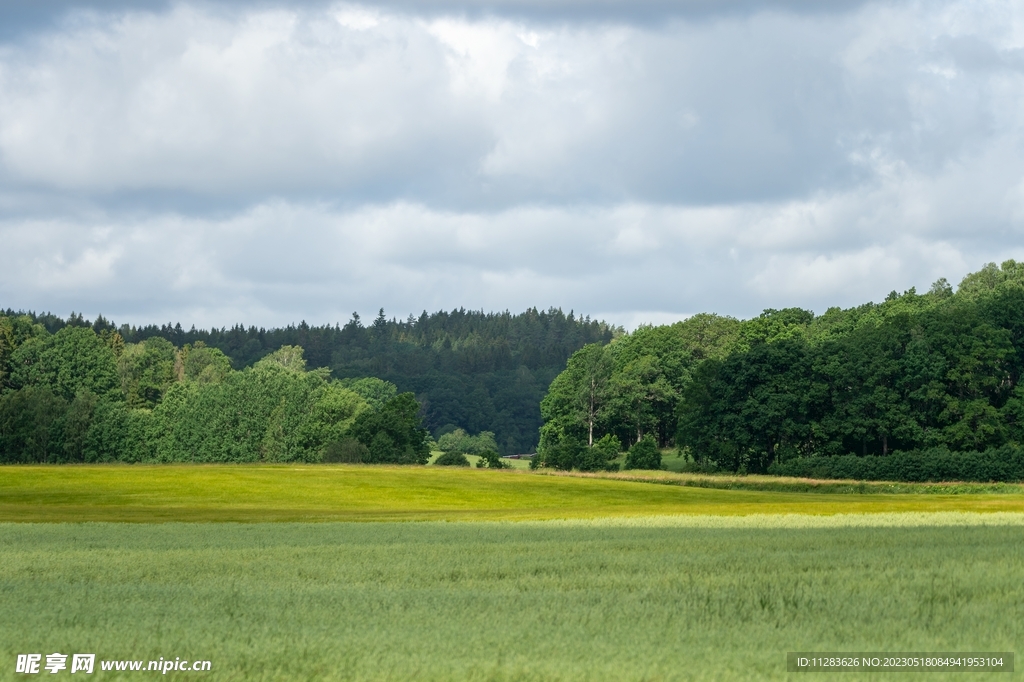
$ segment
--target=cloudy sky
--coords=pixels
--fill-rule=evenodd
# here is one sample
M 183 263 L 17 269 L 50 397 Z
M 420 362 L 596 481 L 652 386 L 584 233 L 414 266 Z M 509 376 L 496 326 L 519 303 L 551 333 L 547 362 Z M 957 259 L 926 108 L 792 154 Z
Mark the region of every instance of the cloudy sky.
M 186 326 L 345 322 L 353 310 L 371 316 L 382 305 L 391 316 L 459 307 L 490 310 L 561 307 L 631 327 L 707 311 L 749 317 L 768 307 L 854 305 L 944 277 L 953 282 L 987 262 L 1024 258 L 1024 2 L 1002 1 L 841 2 L 724 0 L 406 0 L 365 4 L 318 2 L 25 2 L 0 0 L 0 308 L 102 313 L 124 323 L 180 321 Z

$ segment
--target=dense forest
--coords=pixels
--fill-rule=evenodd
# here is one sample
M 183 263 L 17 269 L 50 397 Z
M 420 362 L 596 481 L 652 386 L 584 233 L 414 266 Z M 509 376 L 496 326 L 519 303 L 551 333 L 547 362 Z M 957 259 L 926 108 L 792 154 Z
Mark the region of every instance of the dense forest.
M 0 316 L 0 462 L 166 461 L 299 461 L 424 462 L 432 446 L 448 452 L 526 452 L 540 439 L 535 465 L 569 469 L 618 468 L 612 461 L 627 450 L 626 467 L 659 468 L 664 448 L 677 448 L 694 470 L 913 480 L 1024 480 L 1024 264 L 1010 261 L 967 275 L 956 290 L 942 279 L 925 292 L 893 292 L 882 302 L 816 313 L 799 309 L 767 310 L 749 321 L 704 313 L 672 325 L 641 327 L 632 334 L 560 311 L 490 314 L 460 310 L 401 321 L 380 316 L 368 327 L 356 315 L 344 326 L 191 330 L 174 327 L 116 327 L 108 320 L 8 312 Z
M 0 391 L 10 391 L 34 385 L 31 380 L 12 371 L 8 365 L 14 349 L 30 337 L 41 339 L 59 334 L 66 328 L 89 328 L 100 338 L 113 342 L 122 371 L 136 355 L 160 351 L 164 356 L 163 376 L 143 373 L 144 388 L 123 388 L 124 398 L 129 408 L 154 408 L 171 380 L 172 355 L 185 348 L 217 349 L 234 371 L 252 367 L 283 346 L 301 347 L 308 367 L 328 369 L 330 378 L 346 380 L 374 377 L 394 384 L 400 392 L 412 392 L 418 401 L 424 424 L 437 438 L 458 428 L 474 433 L 490 431 L 499 450 L 504 454 L 531 452 L 536 448 L 541 417 L 538 405 L 552 379 L 564 368 L 567 358 L 587 343 L 604 344 L 623 332 L 604 323 L 554 309 L 545 312 L 532 309 L 521 314 L 476 312 L 459 309 L 400 320 L 386 318 L 383 309 L 372 323 L 365 327 L 357 313 L 344 325 L 310 326 L 305 323 L 274 329 L 238 326 L 212 330 L 183 329 L 180 325 L 118 326 L 101 316 L 91 322 L 74 313 L 65 320 L 54 315 L 6 311 L 1 314 L 8 320 L 0 332 L 0 357 Z M 129 355 L 121 359 L 122 345 Z
M 1000 266 L 991 264 L 965 277 L 956 291 L 942 279 L 925 292 L 892 292 L 883 302 L 846 309 L 832 308 L 820 315 L 801 309 L 769 310 L 747 321 L 703 313 L 670 326 L 644 327 L 607 345 L 591 344 L 574 354 L 542 402 L 543 424 L 540 447 L 541 459 L 557 461 L 566 448 L 577 453 L 611 435 L 620 450 L 648 436 L 662 446 L 678 446 L 700 468 L 819 476 L 881 473 L 886 478 L 968 477 L 985 479 L 1024 476 L 1006 472 L 1006 461 L 1023 462 L 1024 429 L 1024 264 L 1009 260 Z M 583 458 L 589 468 L 601 467 L 599 458 Z M 929 473 L 936 462 L 942 462 L 944 474 Z

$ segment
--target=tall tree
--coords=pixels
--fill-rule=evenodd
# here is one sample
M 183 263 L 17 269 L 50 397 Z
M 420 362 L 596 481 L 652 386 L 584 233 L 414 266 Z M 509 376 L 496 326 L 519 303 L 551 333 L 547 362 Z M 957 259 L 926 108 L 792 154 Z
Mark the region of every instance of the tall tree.
M 588 344 L 571 356 L 564 371 L 553 381 L 541 404 L 541 412 L 546 421 L 547 442 L 555 442 L 567 437 L 583 440 L 592 448 L 595 437 L 595 428 L 602 416 L 608 396 L 609 382 L 612 375 L 613 360 L 607 348 L 599 344 Z

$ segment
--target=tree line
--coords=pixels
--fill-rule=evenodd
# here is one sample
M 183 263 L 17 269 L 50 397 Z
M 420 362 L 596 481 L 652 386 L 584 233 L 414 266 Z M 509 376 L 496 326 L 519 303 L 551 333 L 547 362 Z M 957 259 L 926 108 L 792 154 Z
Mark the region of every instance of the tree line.
M 891 472 L 895 462 L 950 462 L 984 481 L 994 469 L 980 462 L 1003 461 L 1024 442 L 1024 389 L 1019 382 L 1024 371 L 1024 264 L 1010 261 L 967 275 L 955 291 L 943 278 L 924 294 L 892 292 L 884 301 L 846 309 L 832 308 L 820 315 L 801 309 L 768 310 L 748 321 L 704 313 L 673 325 L 641 328 L 606 345 L 591 344 L 574 353 L 542 402 L 541 454 L 593 447 L 609 436 L 620 450 L 649 437 L 661 447 L 678 447 L 692 459 L 695 468 L 800 474 L 852 471 L 858 461 L 888 461 Z M 933 476 L 908 463 L 894 477 Z M 600 457 L 586 466 L 601 467 Z
M 27 316 L 0 316 L 0 463 L 139 462 L 308 462 L 427 463 L 431 440 L 419 417 L 420 407 L 412 393 L 399 393 L 394 384 L 375 378 L 334 380 L 327 369 L 307 370 L 301 347 L 285 345 L 248 367 L 236 371 L 224 353 L 199 341 L 178 348 L 162 337 L 151 337 L 135 343 L 126 342 L 118 331 L 66 324 L 51 334 L 42 323 Z
M 956 290 L 941 279 L 926 293 L 891 293 L 884 301 L 817 314 L 799 309 L 767 310 L 749 321 L 705 313 L 672 325 L 642 327 L 629 335 L 602 323 L 553 310 L 515 315 L 454 311 L 400 321 L 380 315 L 367 327 L 355 314 L 346 326 L 183 331 L 179 328 L 116 326 L 107 320 L 7 312 L 0 316 L 0 461 L 318 461 L 423 462 L 429 453 L 431 428 L 449 453 L 524 451 L 539 429 L 538 466 L 584 469 L 615 468 L 613 461 L 625 450 L 627 467 L 658 468 L 661 448 L 679 448 L 697 469 L 835 476 L 895 477 L 914 481 L 954 475 L 976 480 L 1024 478 L 1024 387 L 1024 264 L 1008 261 L 966 276 Z M 307 369 L 307 351 L 293 342 L 268 350 L 273 341 L 307 340 L 321 359 L 330 347 L 331 366 Z
M 283 346 L 300 346 L 310 367 L 329 368 L 331 378 L 342 380 L 376 377 L 394 384 L 402 392 L 412 392 L 421 406 L 424 425 L 437 437 L 458 428 L 474 433 L 492 431 L 496 447 L 503 455 L 535 451 L 541 419 L 539 402 L 572 353 L 588 343 L 606 344 L 623 330 L 555 308 L 545 311 L 531 309 L 519 314 L 455 310 L 399 319 L 386 317 L 383 310 L 366 326 L 357 313 L 344 325 L 311 326 L 306 323 L 273 329 L 241 326 L 200 330 L 174 325 L 118 326 L 101 315 L 91 322 L 78 313 L 63 319 L 55 315 L 4 311 L 9 319 L 24 318 L 52 336 L 66 327 L 90 327 L 98 336 L 117 334 L 123 343 L 133 348 L 152 339 L 162 339 L 175 348 L 203 346 L 220 351 L 235 371 L 250 367 Z

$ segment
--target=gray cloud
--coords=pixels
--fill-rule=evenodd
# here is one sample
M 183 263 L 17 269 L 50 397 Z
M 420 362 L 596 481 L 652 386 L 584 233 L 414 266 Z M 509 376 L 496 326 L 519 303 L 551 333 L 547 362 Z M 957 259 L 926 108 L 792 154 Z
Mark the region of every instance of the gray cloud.
M 600 13 L 628 5 L 562 2 L 566 15 L 555 22 L 526 1 L 497 5 L 177 4 L 124 12 L 118 4 L 62 13 L 56 23 L 0 44 L 0 238 L 7 267 L 0 269 L 0 306 L 84 310 L 130 321 L 174 319 L 201 324 L 343 321 L 353 309 L 372 314 L 380 304 L 398 315 L 454 305 L 495 309 L 558 305 L 627 322 L 661 321 L 704 310 L 750 316 L 764 307 L 852 305 L 945 276 L 954 280 L 989 260 L 1024 256 L 1024 12 L 1011 2 L 842 5 L 841 11 L 813 12 L 809 3 L 721 3 L 712 17 L 703 3 L 640 3 L 631 17 Z M 666 8 L 656 23 L 636 20 L 645 9 Z
M 15 221 L 0 225 L 0 237 L 15 265 L 0 274 L 0 290 L 29 305 L 83 308 L 131 321 L 178 319 L 202 325 L 254 320 L 273 325 L 298 320 L 343 321 L 353 309 L 370 316 L 380 304 L 395 315 L 455 306 L 515 310 L 554 303 L 628 324 L 675 319 L 707 309 L 747 316 L 767 307 L 801 306 L 821 311 L 832 305 L 853 305 L 946 276 L 955 279 L 985 260 L 1024 257 L 1017 226 L 1024 213 L 1024 191 L 1004 188 L 1002 203 L 987 201 L 999 191 L 977 196 L 974 206 L 939 202 L 921 210 L 965 169 L 935 180 L 909 174 L 895 182 L 809 200 L 703 207 L 627 204 L 610 207 L 517 207 L 493 213 L 439 211 L 419 204 L 398 203 L 347 208 L 330 205 L 271 201 L 229 216 L 200 218 L 168 214 L 143 219 L 98 215 L 87 220 Z M 967 231 L 960 223 L 965 214 L 976 220 Z
M 835 0 L 825 3 L 812 0 L 378 0 L 364 5 L 383 10 L 427 17 L 458 16 L 476 19 L 494 17 L 504 17 L 537 22 L 619 22 L 649 24 L 679 18 L 702 20 L 761 12 L 781 12 L 803 14 L 834 14 L 848 12 L 864 4 L 867 0 Z M 166 12 L 179 3 L 172 0 L 47 0 L 43 2 L 25 2 L 21 0 L 0 0 L 0 38 L 14 38 L 27 33 L 53 28 L 72 15 L 85 12 L 109 14 L 119 14 L 129 11 Z M 337 4 L 330 0 L 205 0 L 201 4 L 210 9 L 246 10 L 302 7 L 317 10 Z
M 168 14 L 129 14 L 112 21 L 86 18 L 27 46 L 9 47 L 1 54 L 0 88 L 6 105 L 0 114 L 0 166 L 7 186 L 89 194 L 97 203 L 146 203 L 164 194 L 182 203 L 240 205 L 268 196 L 359 202 L 405 200 L 452 208 L 505 208 L 525 202 L 613 202 L 710 203 L 775 199 L 852 186 L 873 177 L 879 154 L 923 170 L 939 168 L 1002 132 L 995 117 L 1018 96 L 1002 86 L 1020 73 L 1006 68 L 963 70 L 963 55 L 985 54 L 989 65 L 1013 63 L 1019 50 L 979 36 L 996 28 L 980 16 L 976 26 L 959 26 L 911 8 L 875 8 L 852 17 L 800 17 L 764 13 L 708 25 L 677 22 L 656 29 L 614 25 L 547 27 L 501 20 L 431 19 L 346 5 L 322 11 L 272 10 L 225 15 L 180 5 Z

